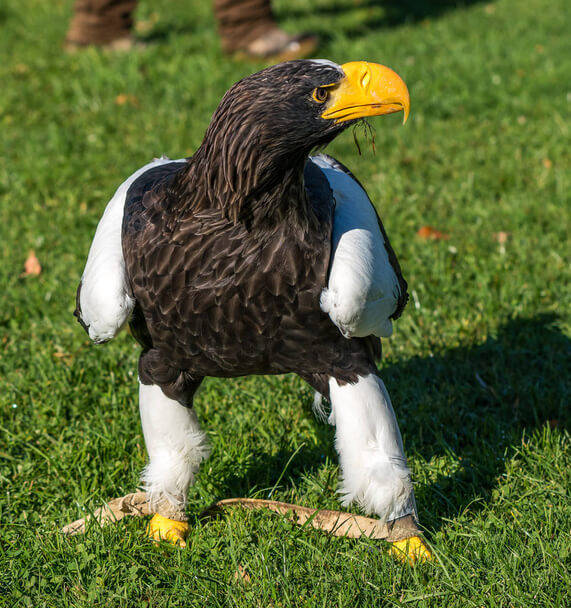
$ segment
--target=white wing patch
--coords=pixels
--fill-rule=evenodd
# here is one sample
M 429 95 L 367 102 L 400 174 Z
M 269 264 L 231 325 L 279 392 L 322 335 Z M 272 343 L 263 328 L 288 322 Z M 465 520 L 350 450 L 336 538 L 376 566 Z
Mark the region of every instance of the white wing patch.
M 127 321 L 134 307 L 135 301 L 130 295 L 126 277 L 122 248 L 121 233 L 124 208 L 127 192 L 130 186 L 137 178 L 148 170 L 159 165 L 171 162 L 185 162 L 184 159 L 175 161 L 162 157 L 151 162 L 140 169 L 121 184 L 108 204 L 99 223 L 91 246 L 82 278 L 80 294 L 80 316 L 88 331 L 90 338 L 97 343 L 103 342 L 113 338 Z
M 315 64 L 321 66 L 330 67 L 328 68 L 333 68 L 343 73 L 342 67 L 338 64 L 326 59 L 310 59 L 307 61 L 310 61 Z
M 396 274 L 390 262 L 374 208 L 365 191 L 354 179 L 334 164 L 333 159 L 324 155 L 319 155 L 311 158 L 322 170 L 328 180 L 336 201 L 333 226 L 332 255 L 328 285 L 321 294 L 320 305 L 345 337 L 364 337 L 370 335 L 389 337 L 392 333 L 392 323 L 389 317 L 396 311 L 400 289 Z

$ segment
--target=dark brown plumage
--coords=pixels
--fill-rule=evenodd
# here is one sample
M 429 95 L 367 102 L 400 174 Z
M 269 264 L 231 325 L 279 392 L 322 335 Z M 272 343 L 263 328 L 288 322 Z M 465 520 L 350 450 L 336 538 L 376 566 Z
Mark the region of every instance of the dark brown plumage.
M 225 95 L 195 155 L 185 164 L 172 162 L 147 171 L 132 184 L 125 200 L 122 241 L 128 284 L 136 303 L 130 323 L 132 332 L 143 347 L 138 370 L 142 383 L 158 384 L 167 396 L 189 406 L 202 377 L 296 372 L 326 396 L 329 376 L 346 383 L 375 370 L 375 360 L 382 352 L 378 337 L 346 339 L 319 306 L 320 294 L 326 286 L 330 262 L 332 220 L 335 203 L 326 177 L 307 157 L 312 149 L 325 145 L 351 123 L 322 120 L 321 107 L 310 98 L 312 89 L 338 81 L 343 75 L 339 68 L 298 61 L 271 67 L 236 84 Z M 399 305 L 392 317 L 397 318 L 406 302 L 406 284 L 379 218 L 387 250 L 401 286 Z
M 380 355 L 380 341 L 376 338 L 346 340 L 319 306 L 319 296 L 327 283 L 334 202 L 327 181 L 310 160 L 305 171 L 306 188 L 313 193 L 309 209 L 303 214 L 313 214 L 312 226 L 303 225 L 305 221 L 283 222 L 247 229 L 242 222 L 231 221 L 219 208 L 209 208 L 190 213 L 164 229 L 170 216 L 165 191 L 180 169 L 180 165 L 166 165 L 148 173 L 131 187 L 128 195 L 123 230 L 123 248 L 131 288 L 137 303 L 130 326 L 144 348 L 138 367 L 142 382 L 160 385 L 166 395 L 188 405 L 203 376 L 231 377 L 252 374 L 297 372 L 323 394 L 328 394 L 327 379 L 332 376 L 342 381 L 356 380 L 357 375 L 374 371 L 374 357 Z M 291 195 L 309 201 L 303 189 Z
M 127 320 L 143 349 L 139 363 L 139 408 L 149 463 L 141 475 L 147 496 L 156 514 L 149 528 L 151 537 L 183 541 L 188 531 L 185 511 L 188 489 L 202 461 L 208 456 L 208 441 L 191 406 L 196 389 L 206 375 L 223 377 L 296 372 L 331 401 L 329 421 L 336 426 L 336 443 L 342 471 L 341 494 L 346 505 L 353 501 L 390 523 L 392 539 L 397 543 L 415 533 L 416 507 L 400 434 L 386 387 L 376 373 L 375 361 L 381 354 L 380 336 L 388 336 L 407 301 L 406 283 L 382 225 L 365 191 L 345 167 L 327 155 L 308 156 L 312 150 L 322 147 L 357 119 L 404 110 L 405 119 L 411 104 L 403 79 L 387 67 L 366 62 L 350 62 L 340 66 L 323 59 L 276 65 L 236 83 L 223 98 L 194 157 L 183 161 L 157 159 L 123 182 L 110 201 L 95 233 L 78 294 L 76 315 L 92 339 L 101 344 L 114 336 Z M 411 546 L 429 552 L 416 535 Z

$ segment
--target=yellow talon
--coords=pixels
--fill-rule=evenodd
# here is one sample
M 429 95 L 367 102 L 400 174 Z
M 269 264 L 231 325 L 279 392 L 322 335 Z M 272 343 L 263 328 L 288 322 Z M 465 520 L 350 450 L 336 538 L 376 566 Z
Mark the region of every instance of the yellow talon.
M 157 513 L 152 518 L 147 527 L 147 535 L 153 540 L 158 542 L 162 540 L 181 547 L 186 547 L 185 540 L 189 532 L 190 527 L 188 522 L 176 521 L 162 516 Z
M 403 562 L 408 561 L 408 563 L 412 565 L 417 562 L 432 561 L 432 554 L 430 550 L 423 540 L 418 535 L 398 541 L 396 541 L 391 543 L 390 554 L 394 557 Z

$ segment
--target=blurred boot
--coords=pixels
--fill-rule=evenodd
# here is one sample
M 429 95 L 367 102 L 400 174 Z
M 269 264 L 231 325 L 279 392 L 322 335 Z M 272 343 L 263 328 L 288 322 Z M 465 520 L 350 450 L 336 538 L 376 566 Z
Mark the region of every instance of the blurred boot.
M 133 24 L 133 12 L 137 5 L 137 0 L 76 0 L 74 7 L 74 15 L 71 21 L 66 37 L 65 48 L 71 51 L 84 46 L 93 45 L 103 46 L 115 50 L 130 50 L 135 44 L 131 31 Z
M 214 0 L 214 9 L 220 33 L 222 47 L 224 51 L 239 58 L 247 59 L 273 61 L 285 61 L 309 56 L 315 51 L 318 45 L 318 38 L 311 34 L 290 35 L 279 29 L 272 12 L 269 0 Z

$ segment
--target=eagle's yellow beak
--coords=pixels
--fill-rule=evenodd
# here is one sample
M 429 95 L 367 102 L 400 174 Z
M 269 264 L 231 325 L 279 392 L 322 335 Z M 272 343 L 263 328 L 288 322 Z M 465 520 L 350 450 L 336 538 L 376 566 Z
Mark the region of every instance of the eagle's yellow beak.
M 328 89 L 329 97 L 326 108 L 321 117 L 339 122 L 372 116 L 388 114 L 404 110 L 404 117 L 403 124 L 407 120 L 410 109 L 410 99 L 407 87 L 403 80 L 391 69 L 379 64 L 362 61 L 344 63 L 341 67 L 345 73 L 345 78 Z

